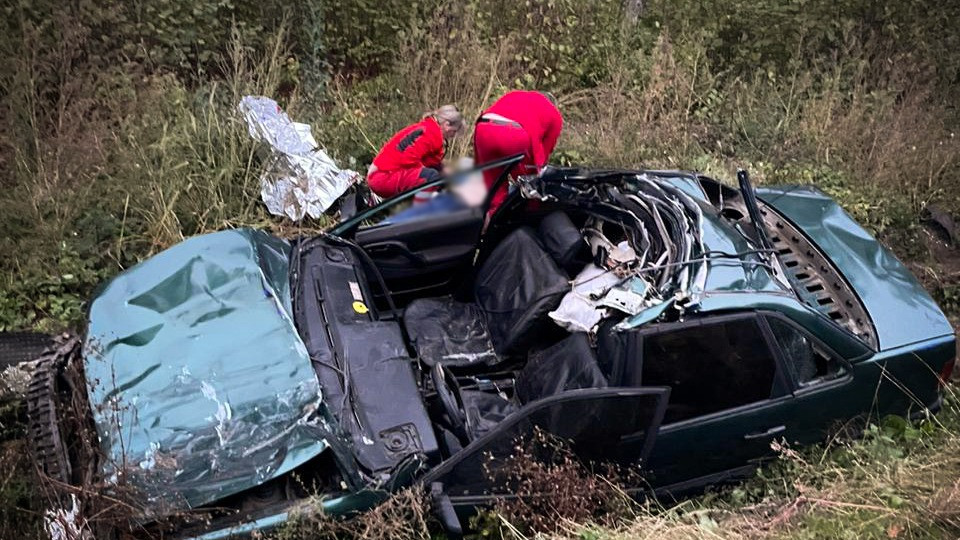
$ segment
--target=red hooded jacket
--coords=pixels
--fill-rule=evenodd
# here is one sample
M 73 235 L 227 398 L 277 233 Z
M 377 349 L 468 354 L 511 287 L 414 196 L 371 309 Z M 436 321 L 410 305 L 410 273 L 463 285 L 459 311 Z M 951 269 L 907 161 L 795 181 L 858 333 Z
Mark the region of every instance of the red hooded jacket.
M 481 114 L 493 113 L 514 121 L 518 123 L 530 137 L 530 157 L 533 163 L 523 163 L 538 168 L 543 167 L 547 162 L 556 145 L 563 127 L 563 120 L 559 111 L 544 94 L 536 91 L 509 91 Z M 517 171 L 524 174 L 537 171 Z
M 441 168 L 444 155 L 444 141 L 442 131 L 437 121 L 431 117 L 427 117 L 418 123 L 405 127 L 388 140 L 374 159 L 373 163 L 380 171 L 390 172 L 402 169 L 429 167 L 437 169 Z

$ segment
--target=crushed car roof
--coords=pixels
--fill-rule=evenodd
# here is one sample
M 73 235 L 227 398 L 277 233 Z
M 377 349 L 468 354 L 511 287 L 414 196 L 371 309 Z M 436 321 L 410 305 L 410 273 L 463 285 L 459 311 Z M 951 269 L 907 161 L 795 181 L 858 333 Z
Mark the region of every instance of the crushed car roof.
M 626 230 L 629 242 L 637 257 L 630 267 L 616 269 L 625 276 L 619 286 L 645 294 L 642 309 L 620 309 L 631 315 L 619 325 L 623 329 L 637 327 L 656 319 L 668 309 L 707 311 L 750 307 L 750 296 L 739 293 L 778 295 L 793 299 L 797 297 L 784 277 L 777 278 L 776 260 L 722 217 L 710 203 L 694 174 L 672 171 L 588 171 L 577 169 L 554 169 L 539 177 L 528 177 L 520 182 L 524 197 L 568 204 L 602 216 L 607 222 L 619 224 Z M 739 298 L 728 298 L 737 293 Z

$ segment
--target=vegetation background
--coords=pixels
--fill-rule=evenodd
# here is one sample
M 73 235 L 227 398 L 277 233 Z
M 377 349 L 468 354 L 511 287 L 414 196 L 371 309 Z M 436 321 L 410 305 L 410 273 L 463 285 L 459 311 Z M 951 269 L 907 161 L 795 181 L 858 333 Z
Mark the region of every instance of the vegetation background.
M 244 94 L 276 97 L 294 119 L 312 123 L 316 137 L 341 164 L 363 170 L 385 137 L 439 103 L 457 102 L 470 118 L 507 88 L 532 88 L 554 92 L 567 121 L 555 158 L 558 163 L 697 169 L 727 180 L 743 166 L 761 183 L 813 183 L 829 193 L 909 263 L 949 314 L 960 314 L 960 265 L 953 247 L 922 227 L 923 210 L 932 204 L 957 218 L 960 209 L 960 3 L 929 0 L 465 0 L 210 0 L 73 0 L 5 0 L 0 38 L 0 253 L 0 331 L 30 329 L 51 332 L 79 324 L 87 297 L 102 280 L 187 236 L 227 227 L 258 226 L 282 232 L 292 225 L 267 214 L 259 201 L 259 159 L 234 108 Z M 880 426 L 863 442 L 821 451 L 815 468 L 807 455 L 784 459 L 763 482 L 677 509 L 661 509 L 605 530 L 571 525 L 564 534 L 586 538 L 647 536 L 658 527 L 688 527 L 685 537 L 958 537 L 957 514 L 923 514 L 918 508 L 958 498 L 957 416 L 950 411 L 926 431 L 907 425 Z M 19 470 L 17 428 L 0 418 L 0 437 L 15 463 L 0 475 L 0 526 L 0 538 L 37 529 L 39 505 Z M 796 503 L 800 486 L 846 486 L 819 497 L 839 504 Z M 771 500 L 776 513 L 760 528 L 747 516 Z M 456 153 L 469 152 L 469 136 L 454 146 Z

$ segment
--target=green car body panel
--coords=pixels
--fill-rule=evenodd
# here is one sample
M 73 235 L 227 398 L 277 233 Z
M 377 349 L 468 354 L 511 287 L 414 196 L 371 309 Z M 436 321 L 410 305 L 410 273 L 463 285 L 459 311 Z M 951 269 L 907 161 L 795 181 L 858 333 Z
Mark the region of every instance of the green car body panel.
M 822 441 L 826 433 L 853 418 L 873 418 L 938 407 L 939 394 L 938 373 L 955 352 L 954 331 L 944 314 L 903 264 L 842 210 L 837 203 L 811 186 L 759 188 L 758 197 L 795 225 L 829 258 L 865 305 L 877 332 L 880 348 L 877 353 L 791 293 L 788 297 L 765 290 L 747 296 L 742 303 L 733 299 L 738 295 L 718 295 L 719 289 L 709 287 L 701 304 L 701 313 L 731 311 L 758 312 L 791 320 L 843 360 L 848 370 L 843 377 L 808 388 L 800 388 L 767 401 L 661 427 L 648 465 L 655 473 L 651 483 L 681 490 L 685 484 L 714 473 L 715 481 L 735 473 L 749 459 L 770 454 L 769 443 L 774 439 L 800 445 Z M 734 287 L 727 292 L 741 292 L 746 288 Z
M 160 513 L 181 508 L 195 508 L 255 487 L 301 466 L 328 449 L 337 430 L 327 419 L 318 380 L 291 316 L 290 246 L 284 241 L 258 231 L 235 230 L 194 237 L 120 274 L 105 286 L 91 303 L 85 350 L 85 368 L 91 406 L 106 461 L 100 469 L 105 478 L 114 479 L 121 473 Z M 648 463 L 657 485 L 678 485 L 729 468 L 768 452 L 771 438 L 750 435 L 769 432 L 798 444 L 820 441 L 833 423 L 863 415 L 905 411 L 934 405 L 939 397 L 936 375 L 955 350 L 953 331 L 942 312 L 904 266 L 826 196 L 810 188 L 758 188 L 759 198 L 795 225 L 826 254 L 862 300 L 877 330 L 880 350 L 874 350 L 802 300 L 785 281 L 774 278 L 757 253 L 710 265 L 701 301 L 690 317 L 781 317 L 798 326 L 845 363 L 845 375 L 813 387 L 796 389 L 761 403 L 661 426 Z M 707 249 L 740 254 L 756 246 L 717 213 L 704 213 L 702 235 Z M 325 510 L 335 514 L 359 511 L 381 502 L 384 491 L 354 490 L 322 503 Z M 199 535 L 208 540 L 274 528 L 290 518 L 282 511 L 247 524 Z M 659 172 L 661 178 L 710 207 L 709 200 L 694 174 Z M 637 319 L 634 331 L 648 331 L 646 320 Z M 914 389 L 910 397 L 901 387 Z
M 908 269 L 851 217 L 834 201 L 811 185 L 758 189 L 758 197 L 772 206 L 806 234 L 827 256 L 853 287 L 868 311 L 877 330 L 880 350 L 886 350 L 928 339 L 932 336 L 953 335 L 953 329 L 940 309 Z
M 85 369 L 91 406 L 104 454 L 101 473 L 112 480 L 122 476 L 148 506 L 160 512 L 199 506 L 257 485 L 286 472 L 318 455 L 326 446 L 312 428 L 323 400 L 306 351 L 291 320 L 288 262 L 290 246 L 285 242 L 259 231 L 234 230 L 193 237 L 125 271 L 107 284 L 91 304 L 85 350 Z

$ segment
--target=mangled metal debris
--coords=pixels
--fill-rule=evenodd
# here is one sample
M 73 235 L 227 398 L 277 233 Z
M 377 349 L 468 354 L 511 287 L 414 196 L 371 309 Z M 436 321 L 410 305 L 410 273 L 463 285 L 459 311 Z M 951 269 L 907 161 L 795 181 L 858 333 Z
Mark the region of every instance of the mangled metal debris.
M 269 152 L 261 178 L 261 196 L 269 211 L 274 215 L 283 216 L 295 221 L 307 216 L 318 218 L 361 177 L 355 171 L 338 168 L 336 164 L 319 146 L 312 134 L 309 124 L 293 122 L 274 100 L 265 97 L 245 96 L 237 107 L 246 120 L 250 136 L 255 140 L 269 147 Z
M 86 527 L 86 521 L 80 514 L 80 506 L 76 494 L 70 494 L 71 506 L 69 510 L 62 508 L 58 508 L 54 510 L 46 510 L 44 517 L 44 527 L 51 540 L 71 540 L 84 538 L 83 532 Z
M 522 179 L 521 188 L 527 197 L 548 201 L 562 201 L 585 208 L 592 216 L 583 227 L 584 239 L 590 247 L 594 262 L 573 280 L 571 291 L 551 317 L 567 330 L 592 331 L 610 308 L 630 316 L 622 324 L 626 327 L 658 317 L 669 306 L 688 308 L 696 306 L 704 290 L 708 262 L 703 242 L 701 209 L 690 196 L 645 174 L 622 175 L 616 182 L 598 182 L 593 178 L 569 178 L 562 182 L 543 182 L 539 176 Z M 617 228 L 617 235 L 626 238 L 615 244 L 606 237 L 605 228 Z

